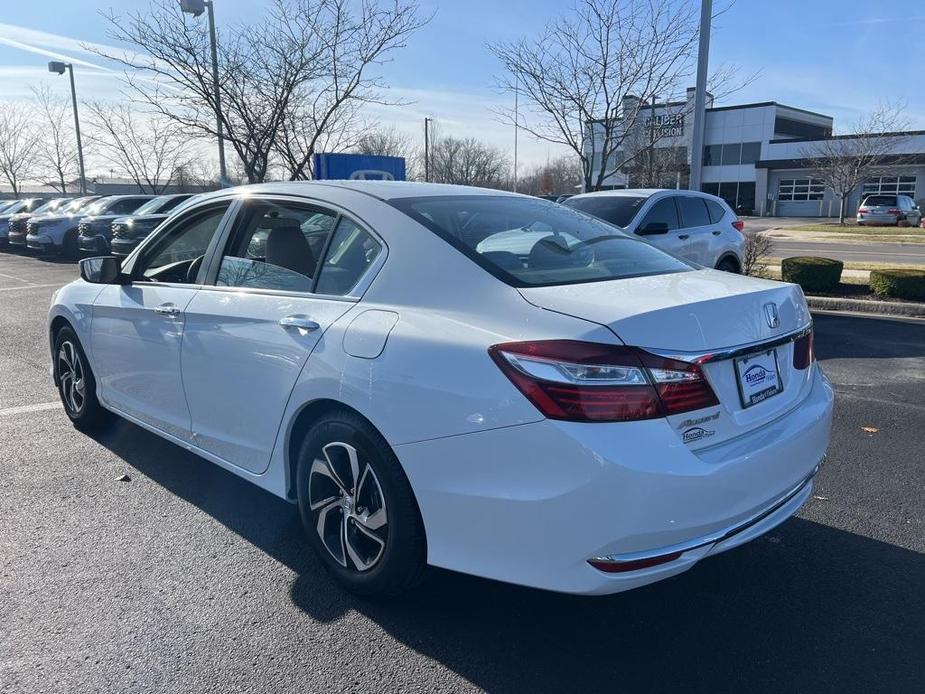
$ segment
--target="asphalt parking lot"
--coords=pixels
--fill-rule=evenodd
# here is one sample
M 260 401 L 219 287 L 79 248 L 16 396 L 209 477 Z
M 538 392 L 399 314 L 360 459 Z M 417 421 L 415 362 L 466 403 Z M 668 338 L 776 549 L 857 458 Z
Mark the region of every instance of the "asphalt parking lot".
M 522 692 L 923 692 L 925 687 L 925 322 L 828 314 L 816 316 L 818 359 L 838 390 L 833 444 L 811 500 L 797 516 L 750 545 L 704 561 L 690 572 L 653 586 L 605 598 L 567 597 L 438 571 L 415 595 L 395 603 L 372 603 L 348 596 L 332 585 L 302 539 L 296 508 L 126 422 L 93 439 L 74 430 L 60 409 L 49 376 L 45 316 L 54 288 L 76 276 L 75 265 L 0 252 L 0 674 L 0 692 L 293 692 L 297 691 Z

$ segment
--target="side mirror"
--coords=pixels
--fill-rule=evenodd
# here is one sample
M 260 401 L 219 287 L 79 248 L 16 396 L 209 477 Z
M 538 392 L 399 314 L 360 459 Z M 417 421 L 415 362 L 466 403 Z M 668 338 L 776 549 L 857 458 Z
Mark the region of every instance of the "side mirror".
M 102 256 L 82 259 L 79 264 L 81 277 L 84 281 L 95 284 L 121 284 L 123 276 L 121 270 L 121 263 L 120 259 L 114 256 Z
M 668 224 L 665 222 L 650 222 L 635 232 L 639 235 L 652 235 L 665 234 L 669 232 Z

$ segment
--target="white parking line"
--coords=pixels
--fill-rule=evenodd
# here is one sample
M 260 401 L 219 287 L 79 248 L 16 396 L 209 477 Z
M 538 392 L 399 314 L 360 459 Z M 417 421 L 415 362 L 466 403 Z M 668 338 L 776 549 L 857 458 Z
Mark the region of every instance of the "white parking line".
M 62 407 L 60 401 L 53 401 L 55 402 L 50 402 L 6 408 L 0 408 L 0 416 L 21 414 L 33 412 L 52 410 Z
M 63 285 L 57 284 L 31 284 L 29 285 L 20 286 L 12 287 L 6 287 L 0 288 L 0 291 L 6 291 L 21 290 L 42 288 L 59 287 Z
M 31 283 L 27 280 L 25 280 L 15 276 L 6 274 L 4 273 L 0 273 L 0 277 L 2 277 L 26 283 Z

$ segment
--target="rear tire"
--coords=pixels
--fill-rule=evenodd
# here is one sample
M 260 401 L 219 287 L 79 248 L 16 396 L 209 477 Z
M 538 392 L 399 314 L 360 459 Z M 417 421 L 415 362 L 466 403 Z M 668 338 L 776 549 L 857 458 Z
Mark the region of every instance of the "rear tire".
M 314 550 L 328 571 L 342 587 L 355 594 L 371 597 L 392 597 L 411 590 L 424 579 L 426 568 L 426 544 L 423 523 L 410 485 L 394 453 L 379 432 L 361 417 L 349 411 L 334 411 L 323 416 L 307 431 L 300 450 L 297 469 L 298 502 L 303 525 Z
M 85 354 L 75 333 L 70 327 L 63 327 L 56 334 L 54 344 L 54 371 L 59 393 L 65 412 L 77 428 L 83 430 L 92 430 L 110 423 L 115 416 L 100 405 L 96 395 L 96 383 Z
M 740 270 L 737 263 L 730 258 L 724 258 L 716 267 L 716 269 L 721 271 L 739 274 Z

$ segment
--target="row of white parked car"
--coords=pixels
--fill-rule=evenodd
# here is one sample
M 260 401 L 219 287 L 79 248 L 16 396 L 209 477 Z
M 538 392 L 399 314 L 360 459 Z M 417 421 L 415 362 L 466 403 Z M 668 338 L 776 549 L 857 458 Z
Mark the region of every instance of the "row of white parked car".
M 834 393 L 815 361 L 811 316 L 799 286 L 733 274 L 741 264 L 742 227 L 718 198 L 680 191 L 629 191 L 576 196 L 563 205 L 523 195 L 467 187 L 384 181 L 330 181 L 266 184 L 216 191 L 185 202 L 124 259 L 109 255 L 81 260 L 81 278 L 55 293 L 48 325 L 55 381 L 68 417 L 82 430 L 106 425 L 116 414 L 299 506 L 307 537 L 324 565 L 344 587 L 361 594 L 392 595 L 415 587 L 431 565 L 524 585 L 572 593 L 601 594 L 631 589 L 685 571 L 702 559 L 749 541 L 784 521 L 808 499 L 829 441 Z
M 0 204 L 0 244 L 75 257 L 79 254 L 113 254 L 124 258 L 175 209 L 194 196 L 190 194 L 167 195 L 120 195 L 68 198 L 15 200 Z M 704 266 L 740 273 L 744 249 L 743 223 L 721 198 L 702 193 L 674 190 L 637 189 L 600 192 L 568 197 L 563 204 L 613 224 L 672 254 Z M 482 250 L 508 250 L 503 237 L 491 240 L 496 247 Z M 527 240 L 518 236 L 518 243 L 522 244 Z
M 104 254 L 111 253 L 124 257 L 161 222 L 180 205 L 191 198 L 193 194 L 175 194 L 171 195 L 117 195 L 105 196 L 93 195 L 74 198 L 62 197 L 50 199 L 29 198 L 0 202 L 0 246 L 34 250 L 45 253 L 56 253 L 73 258 L 81 254 Z

